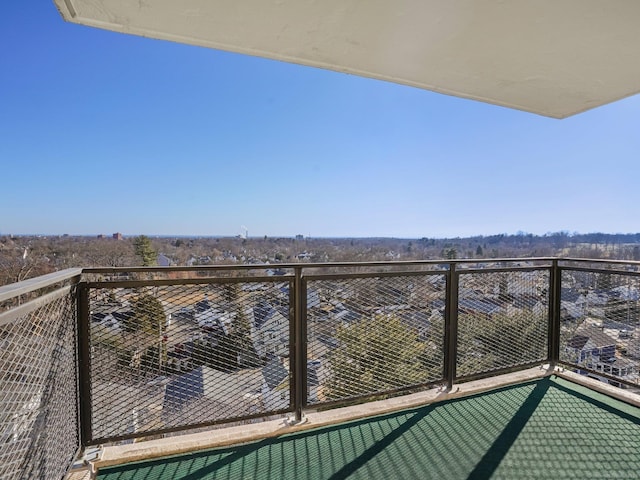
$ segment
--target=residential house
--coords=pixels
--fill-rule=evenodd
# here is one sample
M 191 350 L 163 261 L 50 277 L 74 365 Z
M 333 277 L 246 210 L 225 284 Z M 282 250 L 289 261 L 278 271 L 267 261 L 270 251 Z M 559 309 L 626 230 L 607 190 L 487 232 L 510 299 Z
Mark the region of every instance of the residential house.
M 142 388 L 138 385 L 129 384 L 124 380 L 116 379 L 108 381 L 96 380 L 92 382 L 93 402 L 95 410 L 92 416 L 97 435 L 108 436 L 124 431 L 134 433 L 140 428 L 144 429 L 161 427 L 161 419 L 162 403 L 164 392 L 164 377 L 157 377 Z M 131 410 L 131 405 L 137 406 Z
M 406 305 L 409 301 L 411 291 L 409 286 L 402 286 L 400 289 L 399 287 L 384 285 L 378 285 L 378 295 L 384 299 L 386 303 L 391 303 L 399 305 Z
M 186 261 L 187 266 L 200 265 L 204 265 L 211 264 L 212 260 L 210 256 L 197 256 L 191 255 L 187 261 L 187 263 Z
M 634 374 L 636 371 L 636 363 L 626 358 L 612 357 L 586 364 L 587 367 L 600 372 L 619 377 L 628 379 L 635 378 Z M 616 381 L 609 380 L 609 383 L 619 387 L 622 385 Z
M 119 334 L 123 331 L 123 327 L 118 319 L 116 319 L 115 314 L 112 312 L 107 313 L 103 312 L 90 313 L 91 332 L 94 337 L 106 335 L 112 335 Z
M 513 296 L 527 295 L 531 296 L 535 296 L 539 295 L 542 289 L 549 285 L 540 283 L 541 278 L 538 272 L 521 272 L 516 276 L 511 277 L 506 281 L 505 292 L 501 291 L 502 285 L 495 285 L 493 292 L 496 295 L 505 294 Z
M 193 356 L 194 348 L 194 342 L 192 341 L 178 344 L 173 349 L 168 351 L 166 365 L 168 371 L 179 372 L 188 372 L 193 368 L 194 364 Z
M 90 314 L 90 329 L 93 340 L 107 340 L 114 337 L 122 335 L 126 330 L 127 325 L 130 324 L 134 316 L 134 311 L 97 311 Z
M 275 411 L 289 408 L 290 404 L 290 384 L 289 379 L 290 375 L 289 364 L 284 357 L 272 356 L 262 369 L 263 383 L 261 397 L 264 409 L 268 411 Z M 314 403 L 318 402 L 319 380 L 321 376 L 321 361 L 316 359 L 307 360 L 307 399 L 309 403 Z
M 507 305 L 506 310 L 507 315 L 511 316 L 520 314 L 531 313 L 536 316 L 547 315 L 549 307 L 546 301 L 542 301 L 539 296 L 521 295 L 515 298 L 511 304 Z
M 630 301 L 636 301 L 640 300 L 640 291 L 635 287 L 628 285 L 624 285 L 626 286 L 621 286 L 611 289 L 612 298 L 613 297 L 619 300 Z
M 640 340 L 638 337 L 640 334 L 640 329 L 636 328 L 637 329 L 625 330 L 623 334 L 621 330 L 620 334 L 622 338 L 623 335 L 627 343 L 626 351 L 628 356 L 635 359 L 640 359 Z
M 580 328 L 573 337 L 568 340 L 566 348 L 573 362 L 579 363 L 588 369 L 636 382 L 638 380 L 636 363 L 626 358 L 616 356 L 616 340 L 602 331 L 600 328 L 589 326 Z M 590 372 L 579 370 L 578 372 L 619 387 L 623 386 L 618 382 L 602 377 Z
M 290 335 L 289 314 L 288 308 L 279 306 L 275 307 L 270 303 L 262 301 L 249 310 L 248 308 L 248 316 L 251 320 L 251 330 L 250 335 L 256 353 L 259 357 L 264 358 L 271 354 L 276 355 L 284 352 L 288 352 Z
M 634 324 L 640 316 L 640 306 L 638 303 L 638 290 L 634 287 L 628 285 L 614 288 L 610 291 L 610 296 L 605 308 L 605 315 L 606 319 L 617 320 L 625 322 L 629 325 Z
M 591 325 L 580 327 L 566 343 L 566 350 L 572 362 L 584 365 L 607 361 L 615 356 L 616 340 L 603 332 L 600 328 Z
M 561 318 L 566 319 L 576 319 L 584 317 L 587 312 L 587 300 L 586 296 L 572 289 L 567 288 L 563 288 L 561 292 Z
M 283 359 L 273 354 L 262 369 L 263 382 L 261 390 L 261 398 L 264 409 L 268 411 L 274 411 L 288 408 L 290 403 L 290 399 L 289 370 L 283 365 Z
M 482 300 L 474 298 L 463 298 L 459 299 L 458 306 L 459 314 L 468 314 L 485 318 L 490 318 L 494 315 L 504 312 L 504 308 L 498 302 L 487 299 Z
M 303 261 L 310 261 L 313 257 L 313 255 L 315 254 L 304 251 L 305 252 L 300 253 L 296 256 L 298 260 Z
M 276 268 L 269 269 L 265 272 L 267 276 L 281 276 L 286 274 L 286 270 L 279 268 L 276 267 Z
M 158 266 L 171 266 L 173 262 L 172 261 L 171 259 L 163 254 L 158 254 L 157 257 L 157 262 Z
M 163 410 L 166 421 L 170 423 L 171 419 L 194 410 L 206 410 L 209 414 L 221 418 L 228 418 L 255 413 L 257 411 L 256 398 L 262 387 L 262 377 L 259 371 L 249 370 L 233 373 L 227 373 L 205 366 L 201 366 L 185 374 L 178 376 L 167 383 L 164 394 Z
M 206 297 L 204 300 L 197 302 L 194 306 L 194 318 L 197 324 L 202 328 L 206 330 L 214 330 L 218 328 L 222 328 L 225 334 L 229 334 L 233 321 L 236 316 L 236 312 L 230 312 L 222 310 L 213 306 L 211 302 Z
M 351 323 L 360 319 L 362 315 L 348 308 L 343 302 L 334 299 L 324 303 L 322 307 L 309 313 L 313 321 L 331 321 L 345 323 Z
M 591 291 L 586 294 L 586 302 L 588 306 L 604 307 L 607 303 L 609 301 L 610 293 L 604 291 L 599 290 L 595 291 Z
M 316 308 L 321 308 L 321 299 L 318 290 L 314 288 L 307 288 L 307 309 Z M 279 290 L 284 298 L 289 298 L 289 284 L 286 284 L 279 288 Z

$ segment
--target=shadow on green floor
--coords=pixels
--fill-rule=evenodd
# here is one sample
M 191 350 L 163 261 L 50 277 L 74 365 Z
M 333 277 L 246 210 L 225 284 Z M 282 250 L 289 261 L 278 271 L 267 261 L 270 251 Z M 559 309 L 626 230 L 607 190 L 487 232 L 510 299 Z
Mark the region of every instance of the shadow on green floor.
M 249 444 L 103 469 L 98 478 L 106 480 L 150 479 L 342 479 L 436 478 L 440 479 L 533 478 L 630 478 L 640 470 L 640 410 L 560 379 L 548 378 L 415 409 L 264 440 Z

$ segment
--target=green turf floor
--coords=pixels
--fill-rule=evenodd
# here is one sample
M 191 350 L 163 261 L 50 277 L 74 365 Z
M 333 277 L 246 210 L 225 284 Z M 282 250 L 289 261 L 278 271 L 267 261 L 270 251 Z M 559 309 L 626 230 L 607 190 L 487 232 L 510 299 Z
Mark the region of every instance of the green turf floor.
M 202 479 L 373 479 L 477 479 L 486 478 L 503 479 L 574 478 L 587 479 L 640 478 L 640 409 L 554 377 L 434 405 L 276 438 L 234 447 L 230 447 L 152 461 L 102 469 L 97 478 L 104 480 Z

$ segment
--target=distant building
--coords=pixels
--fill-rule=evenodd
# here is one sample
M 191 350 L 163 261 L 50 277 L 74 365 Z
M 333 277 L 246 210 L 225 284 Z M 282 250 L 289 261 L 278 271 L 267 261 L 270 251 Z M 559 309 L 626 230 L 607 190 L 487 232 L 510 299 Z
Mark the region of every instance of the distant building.
M 104 239 L 105 237 L 105 235 L 101 234 L 97 235 L 97 238 L 100 239 Z
M 298 236 L 297 234 L 295 238 L 296 240 L 297 241 L 301 241 L 305 238 L 304 237 L 302 234 L 298 234 Z
M 119 240 L 123 240 L 123 235 L 121 233 L 117 232 L 112 235 L 113 239 Z

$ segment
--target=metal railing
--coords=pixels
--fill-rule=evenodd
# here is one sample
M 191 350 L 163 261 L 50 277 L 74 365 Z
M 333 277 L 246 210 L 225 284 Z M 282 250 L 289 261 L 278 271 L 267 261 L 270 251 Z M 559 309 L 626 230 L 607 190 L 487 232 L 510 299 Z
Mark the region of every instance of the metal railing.
M 1 367 L 0 410 L 3 436 L 0 446 L 0 462 L 7 478 L 42 478 L 59 476 L 79 446 L 136 440 L 230 422 L 251 422 L 268 416 L 289 414 L 300 420 L 304 411 L 382 398 L 438 385 L 450 388 L 455 383 L 550 362 L 622 387 L 639 388 L 640 328 L 640 263 L 569 259 L 520 259 L 306 264 L 110 269 L 73 271 L 1 288 L 0 300 L 12 306 L 0 315 Z M 41 293 L 62 280 L 70 283 L 55 292 Z M 36 290 L 41 295 L 24 303 Z
M 79 438 L 77 374 L 76 287 L 81 275 L 81 269 L 73 269 L 0 288 L 0 305 L 12 307 L 0 312 L 0 479 L 19 478 L 30 479 L 45 478 L 61 478 L 70 466 L 80 446 Z
M 559 353 L 559 363 L 598 380 L 623 388 L 633 388 L 639 391 L 640 381 L 640 263 L 634 262 L 570 259 L 563 259 L 558 268 L 560 288 L 558 305 L 559 329 L 558 333 Z
M 83 386 L 83 437 L 93 444 L 138 437 L 143 433 L 166 432 L 204 426 L 236 419 L 246 419 L 290 411 L 289 372 L 270 359 L 293 358 L 292 314 L 293 276 L 265 276 L 246 277 L 108 281 L 86 283 L 82 286 L 80 300 L 85 314 L 80 327 L 86 342 L 86 360 L 80 373 Z M 277 379 L 278 392 L 287 392 L 286 400 L 269 402 L 264 399 L 264 385 Z

